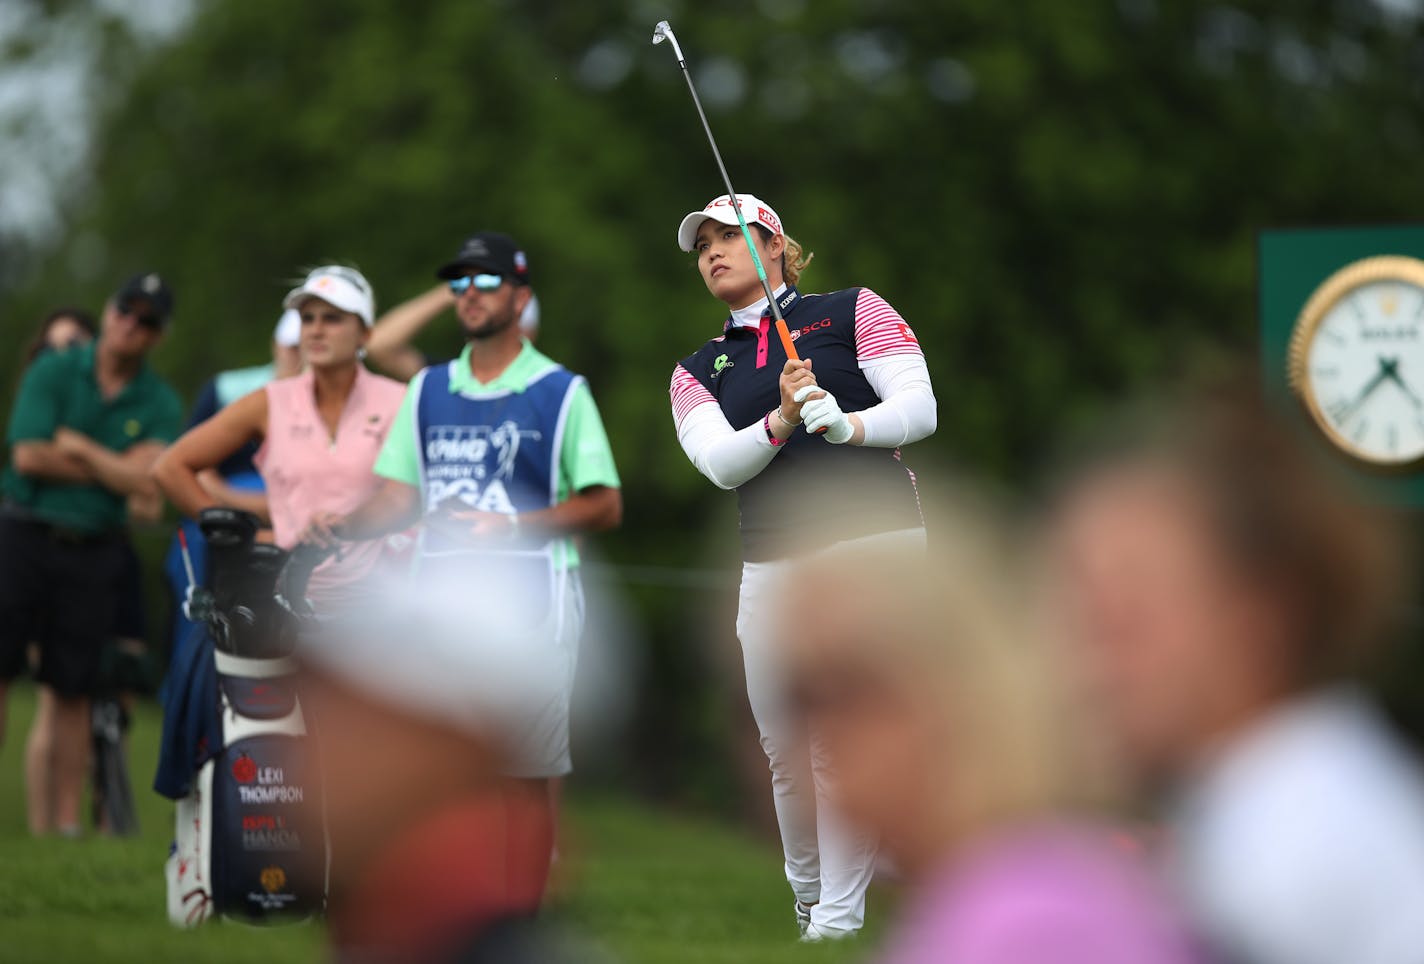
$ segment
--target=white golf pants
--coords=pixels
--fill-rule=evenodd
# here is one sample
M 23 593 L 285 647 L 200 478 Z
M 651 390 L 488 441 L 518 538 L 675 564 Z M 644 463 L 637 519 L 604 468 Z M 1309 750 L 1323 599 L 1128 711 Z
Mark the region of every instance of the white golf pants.
M 875 842 L 840 819 L 828 802 L 830 773 L 819 747 L 814 745 L 785 699 L 785 681 L 781 676 L 774 632 L 778 586 L 795 563 L 789 560 L 744 564 L 736 629 L 743 651 L 749 701 L 769 763 L 776 812 L 785 855 L 785 874 L 797 899 L 812 905 L 812 925 L 826 936 L 843 936 L 857 931 L 863 926 L 866 892 L 874 870 Z M 882 534 L 855 542 L 888 540 L 903 544 L 907 551 L 923 551 L 926 542 L 923 528 Z

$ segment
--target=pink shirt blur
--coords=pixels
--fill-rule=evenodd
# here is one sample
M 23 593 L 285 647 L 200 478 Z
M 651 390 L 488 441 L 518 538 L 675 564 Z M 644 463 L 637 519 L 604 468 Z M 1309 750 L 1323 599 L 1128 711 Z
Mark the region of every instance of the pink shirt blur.
M 275 540 L 282 549 L 292 548 L 312 517 L 319 512 L 345 513 L 356 509 L 384 483 L 371 471 L 407 388 L 400 382 L 373 374 L 358 364 L 356 381 L 339 421 L 335 437 L 330 437 L 316 406 L 313 374 L 309 371 L 267 384 L 268 418 L 266 437 L 254 460 L 265 482 Z M 329 560 L 313 574 L 308 595 L 319 612 L 354 594 L 356 585 L 373 573 L 386 551 L 385 540 L 344 545 L 340 559 Z
M 1008 833 L 982 843 L 941 870 L 912 895 L 881 964 L 1170 964 L 1202 964 L 1173 911 L 1159 894 L 1155 882 L 1122 846 L 1100 832 L 1065 826 L 1044 826 Z

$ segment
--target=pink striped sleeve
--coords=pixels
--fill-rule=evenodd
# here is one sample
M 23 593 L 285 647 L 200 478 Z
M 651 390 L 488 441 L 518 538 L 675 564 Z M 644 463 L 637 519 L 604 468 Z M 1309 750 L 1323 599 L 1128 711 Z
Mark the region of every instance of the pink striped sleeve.
M 706 388 L 680 364 L 675 366 L 670 385 L 670 393 L 675 425 L 680 430 L 684 419 L 697 406 L 708 403 L 717 404 L 716 400 Z
M 913 331 L 896 310 L 870 289 L 864 287 L 858 295 L 855 312 L 855 338 L 858 361 L 862 363 L 880 358 L 901 355 L 915 355 L 923 357 L 923 351 Z

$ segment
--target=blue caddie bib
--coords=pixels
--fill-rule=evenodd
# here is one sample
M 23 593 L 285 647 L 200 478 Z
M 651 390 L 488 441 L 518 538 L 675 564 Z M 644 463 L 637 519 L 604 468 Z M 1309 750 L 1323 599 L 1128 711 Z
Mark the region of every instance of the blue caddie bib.
M 462 532 L 469 527 L 448 521 L 452 512 L 468 509 L 509 514 L 537 511 L 557 504 L 564 427 L 573 395 L 582 378 L 555 363 L 529 380 L 523 390 L 452 390 L 452 376 L 457 360 L 423 370 L 410 387 L 417 394 L 414 413 L 419 451 L 424 516 L 417 572 L 425 575 L 452 566 L 479 564 L 497 568 L 505 578 L 519 572 L 532 609 L 555 604 L 554 542 L 515 542 L 507 547 L 475 544 Z

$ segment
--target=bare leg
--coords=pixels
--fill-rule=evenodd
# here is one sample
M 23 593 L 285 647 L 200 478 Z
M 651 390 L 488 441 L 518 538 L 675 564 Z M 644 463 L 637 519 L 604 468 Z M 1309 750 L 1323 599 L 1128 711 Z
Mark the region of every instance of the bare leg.
M 555 860 L 558 856 L 559 830 L 564 783 L 565 777 L 555 777 L 548 780 L 550 804 L 550 812 L 553 823 L 553 840 L 552 853 Z
M 506 841 L 509 857 L 506 864 L 508 890 L 518 906 L 532 913 L 542 902 L 548 879 L 554 836 L 554 825 L 548 781 L 544 779 L 510 779 L 506 792 Z
M 37 688 L 37 699 L 35 715 L 31 724 L 25 747 L 25 770 L 28 825 L 31 834 L 38 837 L 55 831 L 55 790 L 54 779 L 55 719 L 57 704 L 56 693 L 48 686 L 41 684 Z
M 62 833 L 77 831 L 80 826 L 80 811 L 84 788 L 88 778 L 92 743 L 91 707 L 88 697 L 57 697 L 54 733 L 53 776 L 55 791 L 55 829 Z

